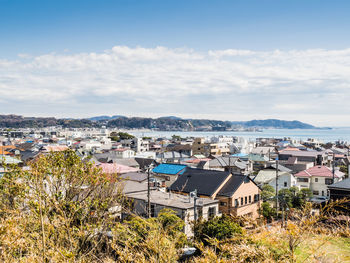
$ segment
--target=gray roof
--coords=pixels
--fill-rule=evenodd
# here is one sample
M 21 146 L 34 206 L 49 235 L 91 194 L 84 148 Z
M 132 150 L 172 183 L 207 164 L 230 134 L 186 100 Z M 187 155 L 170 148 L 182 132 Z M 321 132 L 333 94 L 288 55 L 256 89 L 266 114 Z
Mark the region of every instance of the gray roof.
M 292 171 L 292 170 L 287 168 L 287 167 L 284 166 L 279 163 L 278 165 L 278 169 L 279 171 L 284 172 L 291 173 Z M 271 167 L 274 169 L 276 169 L 276 163 L 272 163 L 270 164 L 266 167 L 267 169 Z
M 126 173 L 121 175 L 120 178 L 129 180 L 134 181 L 141 182 L 147 180 L 147 176 L 149 176 L 145 173 L 138 173 L 133 172 L 129 173 Z
M 337 189 L 343 189 L 350 190 L 350 178 L 346 178 L 348 179 L 345 179 L 336 183 L 329 185 L 328 188 Z
M 147 158 L 135 157 L 135 161 L 139 164 L 140 169 L 144 169 L 149 167 L 152 163 L 153 164 L 156 166 L 157 164 L 154 159 L 150 158 Z
M 137 168 L 139 168 L 139 163 L 134 159 L 136 158 L 122 158 L 124 159 L 118 158 L 109 158 L 107 162 L 112 162 L 118 164 L 127 166 Z
M 260 184 L 264 183 L 268 183 L 271 181 L 276 179 L 276 170 L 266 169 L 262 169 L 264 170 L 260 170 L 258 174 L 254 177 L 252 179 L 255 183 Z M 292 176 L 291 173 L 284 172 L 280 172 L 282 173 L 279 173 L 279 177 L 286 175 Z
M 147 185 L 148 187 L 147 181 L 144 181 L 140 182 L 129 180 L 123 180 L 121 181 L 116 183 L 116 188 L 120 190 L 125 194 L 141 192 L 147 192 Z
M 189 155 L 186 155 L 186 154 L 174 151 L 170 151 L 172 152 L 164 152 L 157 155 L 157 158 L 170 159 L 174 159 L 189 158 Z
M 234 174 L 222 188 L 217 195 L 220 196 L 222 196 L 231 197 L 240 186 L 243 183 L 248 183 L 252 180 L 249 179 L 249 177 L 242 175 L 236 175 Z
M 178 194 L 171 193 L 167 193 L 157 190 L 152 190 L 150 196 L 151 203 L 161 205 L 166 207 L 170 207 L 184 209 L 193 209 L 194 206 L 193 199 L 190 203 L 189 199 L 190 200 L 188 196 L 186 196 Z M 127 197 L 140 200 L 147 201 L 147 192 L 138 192 L 140 193 L 135 193 L 127 194 Z M 208 198 L 198 198 L 197 201 L 197 205 L 200 206 L 204 206 L 217 203 L 220 201 L 216 200 L 212 200 Z
M 243 170 L 247 167 L 247 162 L 241 161 L 238 157 L 226 156 L 223 156 L 219 157 L 209 161 L 209 166 L 210 168 L 217 167 L 229 167 L 229 166 L 233 167 L 235 166 Z
M 199 169 L 187 168 L 185 172 L 177 178 L 177 180 L 168 188 L 172 191 L 175 191 L 187 193 L 197 190 L 198 195 L 212 196 L 217 190 L 220 186 L 227 178 L 231 174 L 226 171 L 205 170 Z
M 94 159 L 100 162 L 106 163 L 110 157 L 114 157 L 108 152 L 104 153 L 96 153 L 93 155 Z
M 279 152 L 279 155 L 283 155 L 299 157 L 315 157 L 315 158 L 319 155 L 323 155 L 324 153 L 325 152 L 311 151 L 301 151 L 287 150 L 283 150 Z

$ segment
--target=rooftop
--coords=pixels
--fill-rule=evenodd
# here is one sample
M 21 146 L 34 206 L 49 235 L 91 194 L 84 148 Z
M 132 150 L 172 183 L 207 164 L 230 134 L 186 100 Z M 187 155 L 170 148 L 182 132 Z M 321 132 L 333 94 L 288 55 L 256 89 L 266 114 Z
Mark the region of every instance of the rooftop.
M 205 170 L 199 169 L 187 168 L 185 172 L 180 176 L 177 179 L 170 187 L 170 190 L 175 191 L 187 193 L 197 190 L 198 195 L 212 196 L 217 190 L 220 186 L 230 175 L 230 173 L 226 171 Z
M 343 189 L 350 190 L 350 178 L 346 178 L 348 179 L 345 179 L 336 183 L 330 185 L 327 187 L 334 189 Z
M 153 172 L 159 174 L 163 174 L 174 175 L 181 174 L 185 171 L 186 165 L 174 164 L 166 164 L 164 163 L 159 165 L 152 170 Z
M 326 166 L 315 166 L 308 169 L 295 174 L 295 177 L 333 177 L 333 174 L 332 169 Z M 335 177 L 336 177 L 340 178 L 344 176 L 344 173 L 343 173 L 338 170 L 336 170 L 335 173 Z
M 160 205 L 168 207 L 171 207 L 183 209 L 193 209 L 194 206 L 193 199 L 190 201 L 189 196 L 185 196 L 180 194 L 168 193 L 163 192 L 158 190 L 152 190 L 150 195 L 151 203 Z M 198 198 L 197 201 L 197 205 L 200 206 L 204 206 L 217 203 L 220 201 L 216 200 L 212 200 L 207 198 Z M 126 195 L 130 198 L 132 198 L 147 201 L 147 192 L 139 192 L 137 193 L 132 193 Z

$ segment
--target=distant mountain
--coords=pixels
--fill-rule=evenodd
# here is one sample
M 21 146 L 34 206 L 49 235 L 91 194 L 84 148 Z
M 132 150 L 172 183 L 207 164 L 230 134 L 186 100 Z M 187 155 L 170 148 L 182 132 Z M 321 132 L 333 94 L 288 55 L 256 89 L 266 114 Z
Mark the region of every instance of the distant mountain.
M 59 126 L 67 128 L 76 128 L 99 127 L 106 126 L 110 128 L 140 129 L 141 128 L 162 130 L 165 131 L 175 131 L 179 130 L 186 131 L 206 130 L 209 131 L 213 129 L 229 130 L 233 127 L 240 127 L 249 128 L 253 127 L 264 128 L 303 129 L 322 129 L 299 121 L 289 121 L 273 119 L 261 120 L 256 120 L 241 122 L 222 121 L 218 120 L 200 119 L 183 119 L 173 116 L 157 118 L 131 117 L 127 117 L 119 115 L 109 116 L 98 116 L 87 119 L 57 119 L 53 117 L 49 117 L 45 118 L 41 117 L 26 117 L 15 115 L 0 115 L 0 128 L 37 128 L 53 126 Z
M 97 116 L 89 118 L 88 119 L 88 120 L 95 121 L 99 121 L 110 120 L 117 119 L 122 117 L 126 117 L 125 116 L 119 115 L 115 115 L 113 116 Z
M 158 118 L 161 119 L 165 119 L 178 120 L 182 120 L 182 118 L 175 116 L 166 116 Z
M 316 127 L 312 125 L 295 120 L 291 121 L 282 120 L 274 119 L 268 119 L 264 120 L 254 120 L 243 122 L 232 122 L 232 125 L 237 126 L 249 127 L 270 128 L 292 129 L 315 129 Z

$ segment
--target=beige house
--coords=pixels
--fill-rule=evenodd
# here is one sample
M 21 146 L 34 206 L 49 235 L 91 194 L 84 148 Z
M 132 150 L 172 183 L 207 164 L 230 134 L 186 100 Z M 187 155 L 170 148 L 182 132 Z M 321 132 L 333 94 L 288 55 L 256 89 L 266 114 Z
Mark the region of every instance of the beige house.
M 219 211 L 222 213 L 231 214 L 237 216 L 248 216 L 254 218 L 254 219 L 259 217 L 260 197 L 260 188 L 247 176 L 240 174 L 232 174 L 227 171 L 203 170 L 200 169 L 186 168 L 186 171 L 169 187 L 170 191 L 183 194 L 188 194 L 191 192 L 196 190 L 200 197 L 207 198 L 214 200 L 219 200 Z
M 216 143 L 212 143 L 208 142 L 203 138 L 195 138 L 195 139 L 192 145 L 192 154 L 195 155 L 200 154 L 205 156 L 216 155 L 222 155 L 229 154 L 230 152 L 230 145 L 227 143 L 222 143 L 220 142 Z

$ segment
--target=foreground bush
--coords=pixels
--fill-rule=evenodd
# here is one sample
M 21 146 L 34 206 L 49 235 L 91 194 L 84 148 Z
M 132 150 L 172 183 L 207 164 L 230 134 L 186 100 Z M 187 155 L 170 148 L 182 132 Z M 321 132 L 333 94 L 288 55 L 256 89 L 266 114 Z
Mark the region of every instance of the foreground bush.
M 224 215 L 220 216 L 209 219 L 208 221 L 200 220 L 196 223 L 195 223 L 193 228 L 195 235 L 195 239 L 204 243 L 208 245 L 208 239 L 213 239 L 222 240 L 227 239 L 232 237 L 236 234 L 242 234 L 243 230 L 238 224 L 233 221 L 231 217 Z

